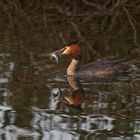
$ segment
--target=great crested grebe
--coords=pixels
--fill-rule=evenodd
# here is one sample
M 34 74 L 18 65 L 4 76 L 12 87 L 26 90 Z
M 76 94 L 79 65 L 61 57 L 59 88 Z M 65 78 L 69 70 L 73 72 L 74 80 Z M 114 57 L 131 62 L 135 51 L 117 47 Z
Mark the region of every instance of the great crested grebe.
M 83 66 L 80 66 L 80 64 L 82 57 L 82 52 L 80 47 L 76 43 L 72 43 L 59 50 L 52 53 L 51 52 L 51 57 L 54 57 L 59 64 L 60 60 L 60 57 L 63 55 L 68 55 L 72 57 L 72 60 L 70 64 L 67 69 L 67 75 L 76 76 L 87 76 L 97 78 L 101 78 L 108 77 L 114 75 L 126 74 L 134 72 L 136 70 L 136 66 L 130 63 L 132 62 L 128 61 L 127 61 L 123 59 L 117 60 L 100 60 L 93 62 L 90 63 Z

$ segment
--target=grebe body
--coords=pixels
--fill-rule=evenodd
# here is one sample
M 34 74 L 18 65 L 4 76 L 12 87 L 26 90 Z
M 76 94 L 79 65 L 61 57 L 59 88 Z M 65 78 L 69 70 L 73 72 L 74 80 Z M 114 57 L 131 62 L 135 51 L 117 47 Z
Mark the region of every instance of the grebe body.
M 132 73 L 136 68 L 136 66 L 131 64 L 130 63 L 125 61 L 126 60 L 97 60 L 99 61 L 92 62 L 83 66 L 77 71 L 77 75 L 82 76 L 82 75 L 85 76 L 90 76 L 98 78 L 106 77 L 114 75 L 115 76 L 119 75 Z

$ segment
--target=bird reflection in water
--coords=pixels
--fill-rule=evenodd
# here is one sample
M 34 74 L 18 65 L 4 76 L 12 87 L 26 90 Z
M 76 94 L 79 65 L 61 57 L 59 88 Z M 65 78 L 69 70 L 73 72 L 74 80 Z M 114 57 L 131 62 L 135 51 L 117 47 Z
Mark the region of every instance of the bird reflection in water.
M 70 92 L 64 92 L 60 89 L 62 88 L 59 88 L 59 92 L 57 94 L 55 93 L 56 94 L 53 93 L 52 97 L 54 102 L 57 102 L 61 104 L 64 104 L 72 108 L 82 111 L 81 104 L 82 104 L 84 100 L 85 94 L 80 82 L 76 77 L 72 76 L 67 76 L 68 83 L 70 87 Z

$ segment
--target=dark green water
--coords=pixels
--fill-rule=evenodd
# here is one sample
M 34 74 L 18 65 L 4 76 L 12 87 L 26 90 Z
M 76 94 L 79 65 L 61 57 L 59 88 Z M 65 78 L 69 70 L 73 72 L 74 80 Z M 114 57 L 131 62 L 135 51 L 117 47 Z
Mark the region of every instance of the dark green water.
M 57 67 L 55 63 L 53 63 L 49 60 L 43 65 L 35 65 L 31 66 L 25 63 L 24 64 L 15 62 L 14 61 L 9 51 L 5 53 L 1 52 L 0 55 L 1 60 L 0 61 L 0 140 L 31 140 L 29 139 L 37 140 L 140 140 L 140 76 L 139 71 L 135 76 L 129 79 L 126 77 L 120 77 L 118 81 L 107 82 L 105 81 L 101 83 L 81 81 L 81 85 L 84 91 L 84 95 L 79 97 L 81 108 L 71 106 L 61 101 L 68 95 L 72 93 L 70 83 L 65 76 L 59 76 L 64 65 Z

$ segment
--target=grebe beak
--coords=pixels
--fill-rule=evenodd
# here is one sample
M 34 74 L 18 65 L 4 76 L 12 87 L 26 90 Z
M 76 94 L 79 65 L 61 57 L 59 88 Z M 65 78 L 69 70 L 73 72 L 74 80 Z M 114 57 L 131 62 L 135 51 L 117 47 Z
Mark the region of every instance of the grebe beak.
M 61 63 L 60 62 L 61 56 L 66 48 L 63 48 L 50 54 L 51 59 L 55 58 L 53 59 L 55 59 L 57 64 Z

